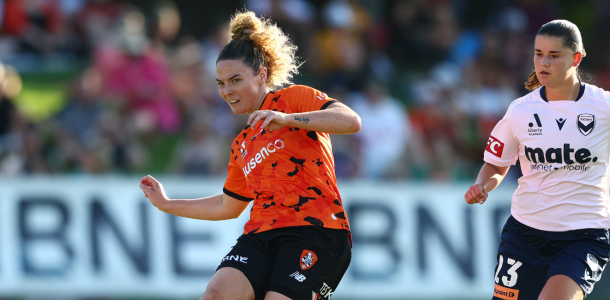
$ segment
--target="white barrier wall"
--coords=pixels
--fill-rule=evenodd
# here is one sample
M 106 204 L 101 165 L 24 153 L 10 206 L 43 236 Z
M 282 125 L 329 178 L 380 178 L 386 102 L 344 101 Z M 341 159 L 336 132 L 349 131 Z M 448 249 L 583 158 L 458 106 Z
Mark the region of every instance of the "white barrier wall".
M 32 296 L 49 295 L 58 297 L 103 296 L 113 297 L 148 296 L 175 298 L 198 298 L 218 264 L 235 242 L 248 218 L 247 211 L 237 220 L 215 222 L 184 219 L 162 213 L 151 205 L 138 187 L 138 177 L 83 177 L 0 179 L 0 296 Z M 412 183 L 377 183 L 365 181 L 342 181 L 339 185 L 352 228 L 354 239 L 353 258 L 349 270 L 332 298 L 349 299 L 437 298 L 490 298 L 492 293 L 496 251 L 501 228 L 510 212 L 510 200 L 514 187 L 505 183 L 493 193 L 485 205 L 468 206 L 462 198 L 468 184 Z M 222 192 L 223 179 L 160 178 L 171 198 L 194 198 Z

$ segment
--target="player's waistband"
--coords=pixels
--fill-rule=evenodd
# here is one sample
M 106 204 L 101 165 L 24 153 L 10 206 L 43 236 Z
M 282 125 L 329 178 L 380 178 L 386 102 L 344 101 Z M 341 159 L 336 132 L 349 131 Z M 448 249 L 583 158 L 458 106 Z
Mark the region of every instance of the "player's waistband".
M 511 215 L 508 219 L 504 227 L 508 229 L 519 230 L 528 230 L 535 234 L 544 235 L 548 234 L 561 235 L 573 235 L 586 234 L 603 233 L 607 233 L 610 229 L 590 228 L 580 229 L 565 231 L 546 231 L 534 228 L 529 226 L 522 223 L 517 220 Z

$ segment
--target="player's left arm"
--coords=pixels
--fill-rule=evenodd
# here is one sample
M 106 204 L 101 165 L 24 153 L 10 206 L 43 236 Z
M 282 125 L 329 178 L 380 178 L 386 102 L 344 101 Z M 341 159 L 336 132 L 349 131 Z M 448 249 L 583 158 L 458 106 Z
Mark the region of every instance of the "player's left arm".
M 339 102 L 332 102 L 329 106 L 322 110 L 288 114 L 280 112 L 268 110 L 256 111 L 251 114 L 248 120 L 248 125 L 255 127 L 261 126 L 268 129 L 275 130 L 286 126 L 302 128 L 303 129 L 335 134 L 350 134 L 358 132 L 361 127 L 361 119 L 359 115 L 350 108 L 344 104 Z

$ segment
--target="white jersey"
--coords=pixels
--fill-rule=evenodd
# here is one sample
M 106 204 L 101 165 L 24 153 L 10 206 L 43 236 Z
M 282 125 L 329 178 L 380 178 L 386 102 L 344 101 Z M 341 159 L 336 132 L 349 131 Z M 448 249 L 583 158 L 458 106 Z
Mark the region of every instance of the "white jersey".
M 512 102 L 503 119 L 498 122 L 489 138 L 484 156 L 485 162 L 502 167 L 514 165 L 519 157 L 523 175 L 518 181 L 519 185 L 512 198 L 511 213 L 515 219 L 524 224 L 537 229 L 547 231 L 564 231 L 588 228 L 610 228 L 609 197 L 610 121 L 610 93 L 590 84 L 581 84 L 580 92 L 576 101 L 547 101 L 542 87 Z

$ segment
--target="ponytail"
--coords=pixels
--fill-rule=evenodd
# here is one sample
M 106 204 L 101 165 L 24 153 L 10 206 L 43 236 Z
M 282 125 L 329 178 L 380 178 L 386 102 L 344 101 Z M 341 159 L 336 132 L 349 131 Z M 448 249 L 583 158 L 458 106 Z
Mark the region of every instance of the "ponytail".
M 542 86 L 536 74 L 536 73 L 535 69 L 530 75 L 527 82 L 523 83 L 525 84 L 525 88 L 531 91 L 536 89 Z

